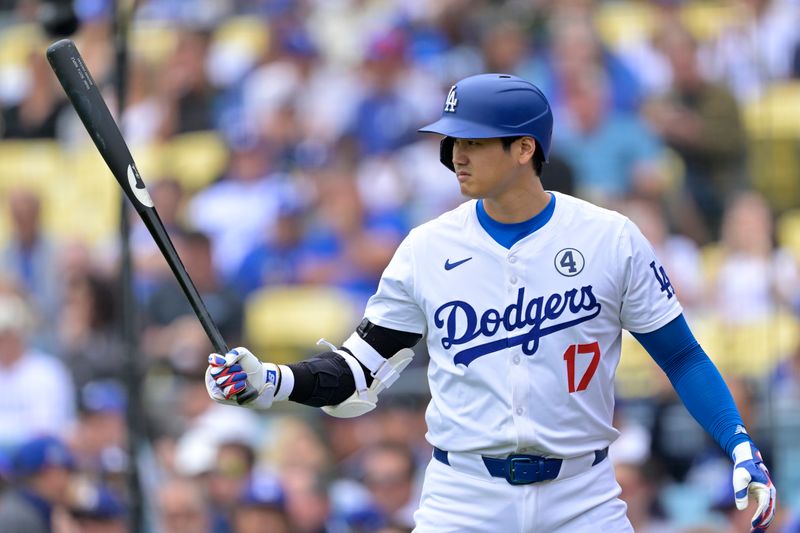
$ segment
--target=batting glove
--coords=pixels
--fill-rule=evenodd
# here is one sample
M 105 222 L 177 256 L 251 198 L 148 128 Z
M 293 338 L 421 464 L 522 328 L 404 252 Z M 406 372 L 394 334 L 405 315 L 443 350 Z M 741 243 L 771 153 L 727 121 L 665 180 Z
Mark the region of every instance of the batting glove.
M 762 533 L 769 527 L 775 515 L 776 505 L 776 489 L 772 482 L 768 471 L 762 460 L 761 454 L 751 441 L 739 443 L 734 449 L 733 454 L 734 458 L 733 485 L 736 505 L 739 510 L 747 509 L 750 496 L 757 502 L 757 508 L 752 520 L 752 528 L 751 533 Z
M 242 405 L 252 407 L 269 408 L 272 403 L 280 370 L 275 364 L 262 362 L 246 348 L 239 347 L 223 355 L 213 353 L 209 355 L 205 379 L 206 388 L 209 395 L 216 402 L 229 405 L 239 405 L 235 398 L 239 393 L 243 392 L 248 383 L 258 392 L 258 396 Z

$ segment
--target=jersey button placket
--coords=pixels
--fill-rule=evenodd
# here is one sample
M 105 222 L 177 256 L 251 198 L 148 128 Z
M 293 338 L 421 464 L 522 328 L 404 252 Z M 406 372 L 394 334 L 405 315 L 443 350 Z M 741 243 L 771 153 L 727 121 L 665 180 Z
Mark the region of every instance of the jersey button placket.
M 508 347 L 507 355 L 510 359 L 509 374 L 511 409 L 511 415 L 515 428 L 516 436 L 519 441 L 525 433 L 526 422 L 522 417 L 525 413 L 524 407 L 526 399 L 529 395 L 529 382 L 527 366 L 521 364 L 524 359 L 520 345 Z M 506 261 L 504 272 L 506 281 L 507 295 L 506 307 L 516 303 L 521 279 L 518 267 L 519 259 L 515 254 L 506 255 Z M 506 334 L 509 339 L 525 333 L 521 328 L 513 331 L 507 331 Z
M 508 279 L 511 285 L 515 285 L 518 283 L 519 279 L 513 271 L 513 267 L 511 267 L 507 270 L 509 270 L 510 275 Z M 516 255 L 508 255 L 507 260 L 510 265 L 514 265 L 517 261 Z

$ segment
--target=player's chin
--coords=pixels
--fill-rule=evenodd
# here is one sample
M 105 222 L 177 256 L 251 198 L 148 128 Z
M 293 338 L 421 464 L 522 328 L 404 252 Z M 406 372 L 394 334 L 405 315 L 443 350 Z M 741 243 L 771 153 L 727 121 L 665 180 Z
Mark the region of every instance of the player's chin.
M 476 188 L 467 182 L 460 182 L 460 188 L 461 194 L 471 199 L 477 199 L 482 198 L 481 192 Z

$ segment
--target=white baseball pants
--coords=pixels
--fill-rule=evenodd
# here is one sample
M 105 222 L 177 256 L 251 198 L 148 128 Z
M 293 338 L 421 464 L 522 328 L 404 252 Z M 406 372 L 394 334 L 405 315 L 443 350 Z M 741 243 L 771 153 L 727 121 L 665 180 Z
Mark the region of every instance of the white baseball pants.
M 626 516 L 627 506 L 618 497 L 621 491 L 616 481 L 611 461 L 607 459 L 570 477 L 526 485 L 511 485 L 505 479 L 492 477 L 480 465 L 465 469 L 450 460 L 458 469 L 432 459 L 426 470 L 419 509 L 413 514 L 416 525 L 414 533 L 618 533 L 634 532 Z

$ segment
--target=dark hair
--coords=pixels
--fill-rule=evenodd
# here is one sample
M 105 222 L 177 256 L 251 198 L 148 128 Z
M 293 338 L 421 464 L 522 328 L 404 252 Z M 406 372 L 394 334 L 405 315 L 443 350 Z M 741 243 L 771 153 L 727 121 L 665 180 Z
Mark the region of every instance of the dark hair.
M 413 452 L 408 445 L 402 442 L 392 441 L 380 441 L 367 448 L 366 454 L 377 453 L 389 453 L 403 458 L 408 464 L 407 475 L 409 479 L 413 478 L 416 467 L 416 459 Z
M 537 176 L 541 178 L 544 164 L 544 156 L 539 142 L 537 140 L 535 151 L 532 160 L 534 170 Z M 500 139 L 504 150 L 509 152 L 511 144 L 524 136 L 513 136 L 511 137 L 501 137 Z

